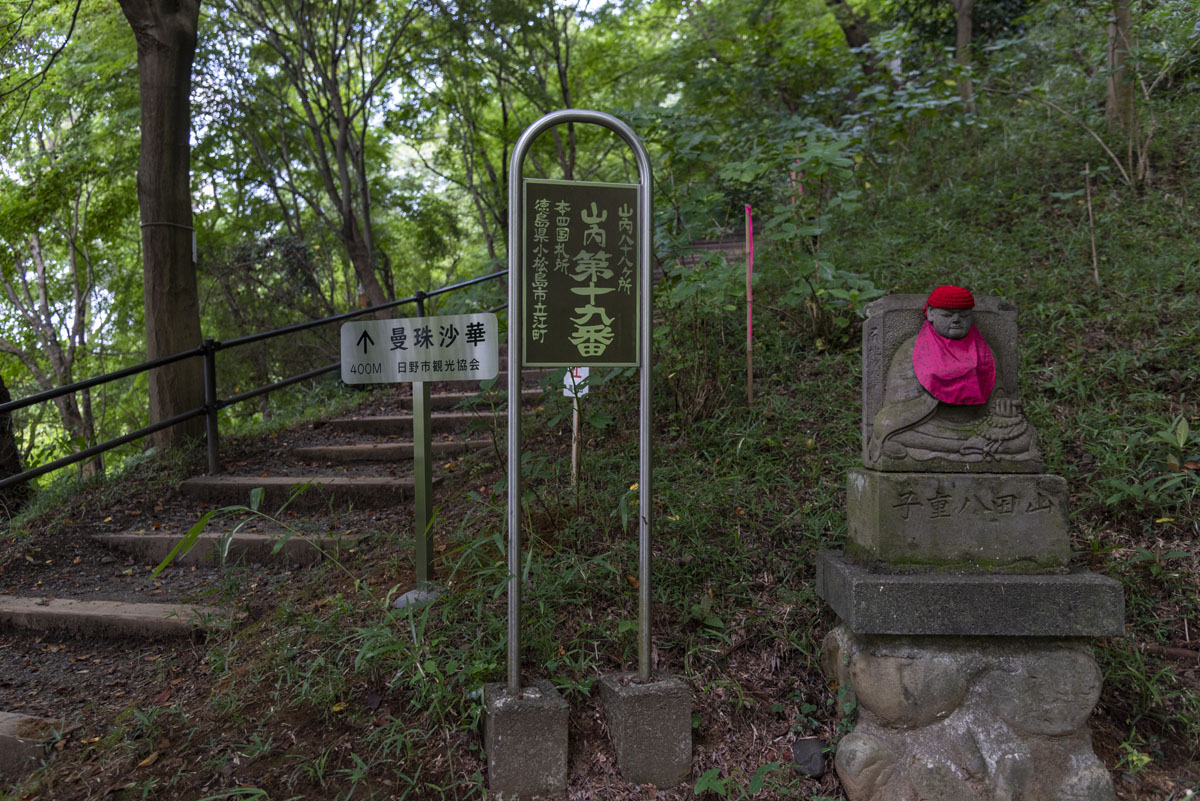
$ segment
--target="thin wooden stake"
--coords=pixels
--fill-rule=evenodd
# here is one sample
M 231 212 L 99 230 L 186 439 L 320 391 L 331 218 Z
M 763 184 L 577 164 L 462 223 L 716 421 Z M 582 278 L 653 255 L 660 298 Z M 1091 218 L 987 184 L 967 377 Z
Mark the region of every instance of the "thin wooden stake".
M 1093 276 L 1096 287 L 1099 287 L 1101 282 L 1098 270 L 1098 261 L 1095 237 L 1095 230 L 1090 179 L 1090 163 L 1085 163 L 1085 183 L 1087 207 L 1088 214 L 1091 246 L 1091 250 L 1093 265 Z

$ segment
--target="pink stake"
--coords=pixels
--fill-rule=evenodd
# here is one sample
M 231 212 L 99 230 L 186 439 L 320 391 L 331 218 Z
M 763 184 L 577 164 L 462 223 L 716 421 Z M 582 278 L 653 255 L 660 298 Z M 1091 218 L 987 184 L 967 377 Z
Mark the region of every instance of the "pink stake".
M 753 327 L 753 298 L 752 287 L 753 265 L 753 231 L 752 208 L 748 203 L 745 207 L 746 223 L 746 295 L 747 303 L 746 310 L 747 318 L 746 322 L 747 330 L 746 348 L 747 368 L 747 394 L 748 406 L 753 403 L 753 353 L 752 349 Z

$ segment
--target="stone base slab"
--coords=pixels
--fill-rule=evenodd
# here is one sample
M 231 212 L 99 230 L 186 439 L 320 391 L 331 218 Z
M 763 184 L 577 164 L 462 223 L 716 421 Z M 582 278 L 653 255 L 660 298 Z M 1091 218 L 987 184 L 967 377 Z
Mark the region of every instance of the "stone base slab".
M 816 562 L 816 592 L 856 634 L 1038 637 L 1081 637 L 1118 636 L 1124 632 L 1123 590 L 1118 581 L 1086 571 L 1055 575 L 1031 575 L 948 573 L 886 573 L 856 564 L 837 551 L 821 551 Z
M 564 792 L 567 780 L 568 732 L 568 705 L 548 680 L 538 680 L 521 690 L 520 697 L 509 695 L 505 683 L 492 683 L 484 685 L 484 745 L 487 756 L 489 797 L 502 801 L 522 801 Z
M 1066 567 L 1070 557 L 1067 484 L 1062 477 L 1051 475 L 974 475 L 958 473 L 881 472 L 876 470 L 850 469 L 847 486 L 849 542 L 846 553 L 857 559 L 897 565 L 913 565 L 960 569 L 1017 570 L 1028 573 Z
M 665 677 L 646 683 L 637 683 L 635 673 L 603 675 L 600 680 L 600 691 L 607 724 L 622 776 L 628 781 L 663 788 L 673 787 L 689 779 L 691 774 L 691 726 L 692 699 L 687 685 L 677 678 Z
M 1101 674 L 1089 647 L 1076 640 L 1015 640 L 1011 638 L 860 637 L 840 625 L 824 639 L 821 662 L 827 678 L 841 688 L 850 688 L 857 703 L 858 725 L 839 743 L 834 764 L 850 801 L 888 801 L 913 798 L 970 801 L 1116 801 L 1109 773 L 1092 751 L 1087 721 L 1101 691 Z

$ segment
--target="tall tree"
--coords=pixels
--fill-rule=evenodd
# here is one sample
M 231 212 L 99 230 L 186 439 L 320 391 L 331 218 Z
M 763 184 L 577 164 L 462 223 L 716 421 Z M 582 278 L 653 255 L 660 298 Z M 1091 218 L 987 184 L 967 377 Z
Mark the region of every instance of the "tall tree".
M 0 479 L 19 474 L 22 470 L 21 462 L 14 435 L 11 413 L 0 413 Z M 20 509 L 28 494 L 28 484 L 20 484 L 0 489 L 0 520 L 9 517 Z M 0 405 L 9 402 L 12 398 L 1 376 L 0 379 Z
M 950 0 L 955 13 L 955 59 L 961 70 L 958 79 L 958 86 L 965 108 L 968 112 L 975 112 L 975 105 L 973 85 L 968 71 L 971 66 L 971 46 L 973 31 L 973 12 L 976 0 Z
M 866 24 L 866 19 L 854 11 L 846 0 L 826 0 L 826 6 L 830 9 L 843 32 L 848 46 L 857 53 L 864 72 L 869 75 L 874 74 L 878 68 L 878 58 L 876 54 L 869 51 L 870 39 Z
M 199 0 L 118 0 L 136 38 L 141 112 L 140 149 L 137 183 L 142 232 L 145 320 L 147 358 L 153 359 L 199 346 L 201 341 L 196 273 L 193 258 L 193 226 L 190 182 L 191 82 L 199 15 Z M 149 409 L 151 422 L 157 422 L 204 405 L 202 361 L 196 357 L 155 369 L 149 375 Z M 159 445 L 174 445 L 186 438 L 201 436 L 204 419 L 195 418 L 161 432 L 152 440 Z
M 492 261 L 503 257 L 507 230 L 507 190 L 510 151 L 526 127 L 548 112 L 589 105 L 608 108 L 633 102 L 614 89 L 628 82 L 633 71 L 621 61 L 629 55 L 607 48 L 604 67 L 579 56 L 583 29 L 600 38 L 603 22 L 614 21 L 606 9 L 592 10 L 587 0 L 522 2 L 507 0 L 439 0 L 438 28 L 430 46 L 430 104 L 440 112 L 427 135 L 439 144 L 428 166 L 468 194 Z M 593 180 L 616 143 L 596 141 L 594 127 L 570 123 L 550 130 L 529 153 L 530 172 L 573 180 Z M 637 66 L 648 73 L 644 60 Z
M 1106 54 L 1107 68 L 1106 91 L 1106 121 L 1109 132 L 1121 135 L 1131 148 L 1135 119 L 1134 113 L 1135 93 L 1135 82 L 1127 63 L 1131 40 L 1132 20 L 1132 0 L 1112 0 L 1111 16 L 1107 28 L 1107 50 Z
M 385 303 L 393 285 L 388 258 L 379 245 L 372 199 L 389 153 L 382 132 L 388 119 L 415 111 L 407 96 L 411 93 L 410 62 L 421 37 L 417 23 L 425 13 L 420 0 L 389 2 L 382 0 L 346 0 L 334 3 L 312 0 L 227 0 L 214 24 L 227 26 L 219 32 L 226 44 L 213 52 L 227 80 L 224 93 L 268 192 L 276 198 L 281 216 L 293 235 L 300 235 L 300 212 L 307 212 L 339 238 L 369 304 Z

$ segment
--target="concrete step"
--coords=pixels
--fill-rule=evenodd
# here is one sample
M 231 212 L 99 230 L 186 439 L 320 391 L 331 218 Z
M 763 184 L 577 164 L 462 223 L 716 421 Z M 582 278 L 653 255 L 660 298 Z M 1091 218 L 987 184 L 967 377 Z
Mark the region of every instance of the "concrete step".
M 295 533 L 285 539 L 283 530 L 272 534 L 240 532 L 233 533 L 229 542 L 227 559 L 230 563 L 277 564 L 301 567 L 317 563 L 325 557 L 356 546 L 364 537 L 360 534 L 337 536 L 311 536 Z M 92 536 L 92 540 L 105 546 L 128 553 L 144 564 L 159 564 L 184 536 L 178 533 L 122 533 Z M 203 532 L 188 553 L 176 557 L 173 563 L 184 565 L 211 565 L 220 563 L 220 548 L 224 535 L 219 532 Z
M 433 411 L 455 410 L 462 403 L 475 398 L 479 399 L 474 408 L 485 410 L 492 408 L 488 398 L 506 389 L 504 385 L 497 384 L 492 390 L 471 392 L 431 394 L 429 408 Z M 522 403 L 532 403 L 541 397 L 542 390 L 538 388 L 527 388 L 522 390 Z M 412 400 L 410 396 L 400 400 L 402 408 L 412 409 Z M 504 408 L 505 404 L 501 403 L 497 408 Z
M 394 435 L 412 435 L 413 417 L 410 413 L 403 415 L 383 415 L 353 418 L 335 418 L 328 421 L 328 426 L 336 431 L 351 432 L 381 436 Z M 434 413 L 430 415 L 431 433 L 445 433 L 459 431 L 473 424 L 490 425 L 490 415 L 482 410 L 478 411 Z
M 540 387 L 545 377 L 551 375 L 557 368 L 531 368 L 527 367 L 521 371 L 523 387 Z M 508 373 L 507 369 L 503 364 L 491 388 L 503 390 L 507 389 Z
M 251 491 L 261 487 L 264 491 L 262 509 L 272 513 L 290 499 L 288 509 L 313 511 L 333 506 L 353 505 L 358 508 L 379 508 L 401 505 L 413 497 L 413 478 L 402 478 L 346 475 L 342 476 L 305 475 L 301 476 L 204 476 L 190 478 L 181 483 L 181 491 L 190 498 L 220 505 L 248 505 Z
M 182 604 L 100 601 L 10 596 L 0 596 L 0 626 L 35 630 L 41 632 L 50 630 L 88 637 L 185 637 L 202 630 L 225 624 L 233 617 L 231 611 L 210 607 Z
M 295 448 L 291 452 L 296 459 L 307 461 L 343 463 L 410 461 L 413 457 L 414 445 L 410 442 L 396 442 L 394 443 L 371 443 L 352 445 L 332 445 Z M 432 454 L 437 457 L 445 457 L 458 455 L 477 449 L 491 446 L 491 439 L 471 439 L 467 440 L 439 441 L 432 442 Z
M 0 711 L 0 781 L 15 783 L 37 767 L 46 756 L 48 747 L 56 740 L 80 728 L 80 724 L 61 720 L 23 715 L 18 713 Z

